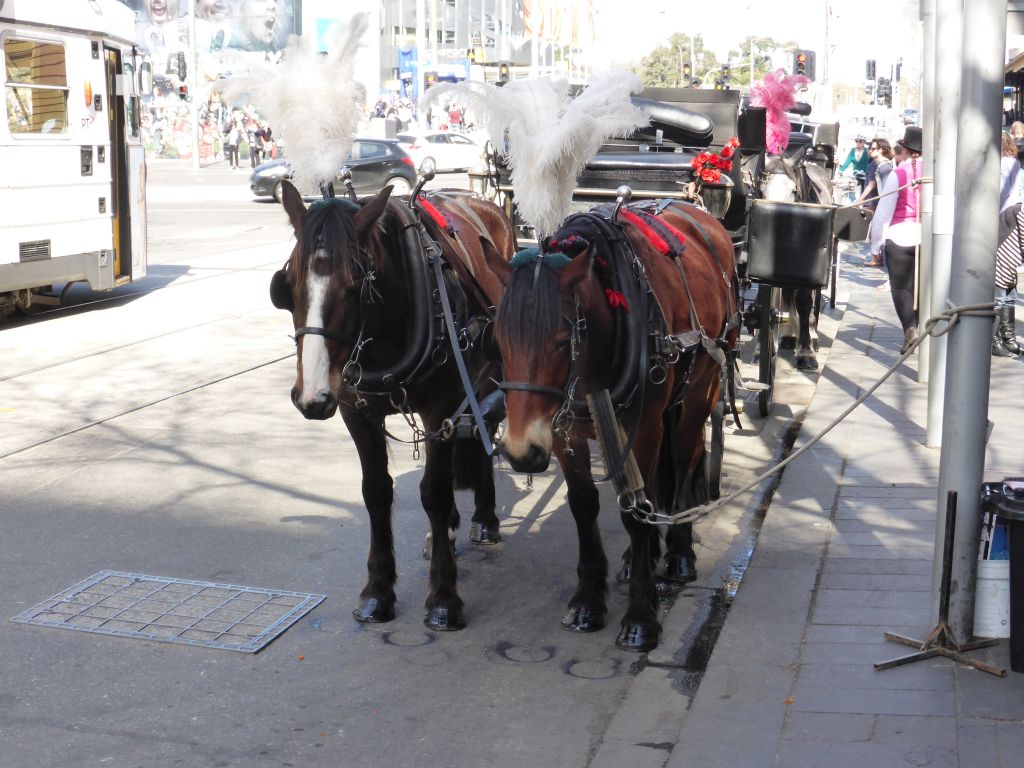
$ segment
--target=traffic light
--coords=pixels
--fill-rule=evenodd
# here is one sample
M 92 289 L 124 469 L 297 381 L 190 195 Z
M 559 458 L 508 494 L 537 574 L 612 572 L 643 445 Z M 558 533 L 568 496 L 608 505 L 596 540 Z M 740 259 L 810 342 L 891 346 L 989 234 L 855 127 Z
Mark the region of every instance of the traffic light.
M 685 63 L 682 70 L 683 74 L 683 85 L 687 86 L 691 84 L 692 76 L 692 72 L 691 67 L 689 63 Z
M 508 62 L 503 61 L 499 63 L 498 70 L 498 80 L 503 83 L 509 81 L 510 77 L 510 67 Z
M 176 68 L 177 76 L 180 81 L 185 81 L 187 74 L 187 70 L 185 53 L 181 51 L 177 52 Z
M 815 78 L 815 53 L 811 50 L 802 49 L 793 52 L 793 74 L 802 75 L 813 81 Z
M 866 80 L 876 80 L 876 60 L 866 60 Z
M 723 64 L 721 67 L 721 76 L 723 81 L 726 82 L 731 78 L 731 69 L 729 64 Z
M 428 71 L 424 73 L 424 90 L 428 89 L 434 85 L 438 82 L 438 75 L 436 71 Z
M 178 86 L 178 95 L 180 100 L 185 101 L 189 100 L 188 86 L 184 84 Z
M 476 59 L 476 52 L 474 48 L 468 48 L 467 51 L 467 59 L 472 63 L 474 63 Z

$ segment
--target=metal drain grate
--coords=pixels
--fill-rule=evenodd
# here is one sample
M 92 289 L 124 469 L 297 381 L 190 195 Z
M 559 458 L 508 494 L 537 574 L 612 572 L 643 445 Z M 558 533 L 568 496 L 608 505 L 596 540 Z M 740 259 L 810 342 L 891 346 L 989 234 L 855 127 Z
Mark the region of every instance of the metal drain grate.
M 13 622 L 109 635 L 253 653 L 258 652 L 322 601 L 324 596 L 320 595 L 110 571 L 101 571 L 11 619 Z

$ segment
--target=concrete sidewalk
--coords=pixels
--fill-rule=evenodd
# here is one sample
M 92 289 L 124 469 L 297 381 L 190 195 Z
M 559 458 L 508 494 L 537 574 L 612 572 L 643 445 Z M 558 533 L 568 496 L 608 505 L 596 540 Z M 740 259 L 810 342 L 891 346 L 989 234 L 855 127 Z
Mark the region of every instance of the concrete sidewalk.
M 1012 673 L 1001 679 L 939 657 L 876 673 L 872 665 L 913 651 L 884 639 L 885 630 L 924 639 L 932 629 L 929 612 L 939 451 L 925 447 L 927 385 L 917 383 L 917 354 L 844 422 L 787 469 L 767 513 L 756 548 L 667 763 L 670 768 L 844 766 L 1019 766 L 1024 747 L 1024 675 Z M 841 314 L 796 446 L 819 432 L 893 363 L 902 340 L 883 270 L 859 267 L 860 258 L 845 257 L 834 318 Z M 1024 361 L 993 358 L 989 419 L 994 423 L 985 461 L 986 481 L 1024 472 L 1024 445 L 1019 438 L 1019 403 L 1024 377 Z M 1009 668 L 1008 640 L 970 655 Z

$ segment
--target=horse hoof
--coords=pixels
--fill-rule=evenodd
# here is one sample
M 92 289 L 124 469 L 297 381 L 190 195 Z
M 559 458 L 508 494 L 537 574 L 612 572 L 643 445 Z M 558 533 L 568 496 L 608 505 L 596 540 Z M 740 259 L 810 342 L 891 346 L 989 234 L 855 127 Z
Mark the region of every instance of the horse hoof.
M 695 558 L 691 557 L 683 556 L 681 557 L 671 557 L 666 559 L 665 566 L 664 580 L 672 584 L 681 585 L 695 581 L 697 578 L 697 574 L 695 566 Z
M 460 610 L 453 610 L 446 607 L 436 607 L 432 609 L 429 609 L 424 618 L 424 624 L 430 629 L 436 631 L 457 631 L 465 628 L 466 624 L 464 619 Z
M 353 610 L 352 614 L 355 619 L 362 623 L 384 623 L 395 619 L 395 612 L 393 604 L 386 603 L 379 598 L 372 597 L 362 599 L 359 606 Z
M 779 350 L 792 350 L 797 348 L 796 337 L 790 336 L 784 336 L 780 339 L 779 346 Z
M 605 627 L 605 611 L 584 606 L 575 606 L 570 608 L 567 614 L 562 618 L 561 623 L 566 630 L 583 633 L 595 632 Z
M 667 605 L 673 603 L 683 585 L 661 578 L 657 578 L 655 584 L 657 596 L 659 604 Z
M 818 363 L 815 357 L 805 356 L 807 357 L 797 357 L 795 364 L 798 370 L 818 370 Z
M 470 539 L 473 544 L 482 545 L 494 545 L 500 543 L 502 540 L 501 534 L 497 528 L 490 528 L 482 524 L 474 522 L 471 526 L 471 530 Z
M 651 630 L 643 625 L 635 624 L 626 624 L 620 631 L 615 643 L 617 647 L 625 651 L 638 652 L 646 652 L 654 649 L 658 644 L 658 629 Z

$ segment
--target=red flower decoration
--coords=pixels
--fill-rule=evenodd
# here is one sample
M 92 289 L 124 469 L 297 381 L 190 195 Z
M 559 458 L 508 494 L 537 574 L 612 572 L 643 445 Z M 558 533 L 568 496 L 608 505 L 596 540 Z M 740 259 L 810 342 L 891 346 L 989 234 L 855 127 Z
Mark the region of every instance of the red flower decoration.
M 701 152 L 693 160 L 691 164 L 697 177 L 702 181 L 709 183 L 715 183 L 720 180 L 722 172 L 728 172 L 732 170 L 732 163 L 731 159 L 736 149 L 739 145 L 738 137 L 732 137 L 725 145 L 720 153 Z

